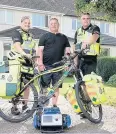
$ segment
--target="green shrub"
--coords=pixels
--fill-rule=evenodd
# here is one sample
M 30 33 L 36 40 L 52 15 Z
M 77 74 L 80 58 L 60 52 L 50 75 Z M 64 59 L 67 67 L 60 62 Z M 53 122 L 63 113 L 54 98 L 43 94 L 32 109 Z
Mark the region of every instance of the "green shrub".
M 116 74 L 114 74 L 114 75 L 110 77 L 108 81 L 107 80 L 106 85 L 114 87 L 116 87 Z
M 109 54 L 109 49 L 107 48 L 101 48 L 101 52 L 99 56 L 99 57 L 108 56 Z
M 105 82 L 109 80 L 109 79 L 112 75 L 116 74 L 116 57 L 100 57 L 98 58 L 97 71 L 98 75 L 102 76 L 102 77 Z

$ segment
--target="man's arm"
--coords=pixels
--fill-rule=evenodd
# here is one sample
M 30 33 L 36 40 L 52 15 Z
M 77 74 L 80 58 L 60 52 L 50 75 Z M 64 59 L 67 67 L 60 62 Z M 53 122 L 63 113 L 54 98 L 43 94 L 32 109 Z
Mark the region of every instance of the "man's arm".
M 45 44 L 45 35 L 44 35 L 40 38 L 39 42 L 38 47 L 36 54 L 40 57 L 37 59 L 37 63 L 40 71 L 44 71 L 45 69 L 45 67 L 43 63 L 43 52 Z
M 22 55 L 26 55 L 26 54 L 23 50 L 21 46 L 21 43 L 19 42 L 17 42 L 13 44 L 14 46 L 15 51 L 21 54 Z
M 90 45 L 96 42 L 100 36 L 100 28 L 97 26 L 95 26 L 92 32 L 92 33 L 91 37 L 87 40 L 84 41 L 85 43 Z
M 66 47 L 65 50 L 65 54 L 70 54 L 71 52 L 70 47 Z
M 99 36 L 98 34 L 93 34 L 89 39 L 84 41 L 83 43 L 89 44 L 90 45 L 94 43 L 98 40 Z
M 27 55 L 26 54 L 23 50 L 21 46 L 21 45 L 23 42 L 21 35 L 18 31 L 15 31 L 15 32 L 12 37 L 13 43 L 15 44 L 13 44 L 15 51 L 23 55 Z
M 71 46 L 72 50 L 72 54 L 75 50 L 75 46 L 77 42 L 77 32 L 76 30 L 74 38 L 74 42 Z
M 67 37 L 65 36 L 66 39 L 65 44 L 65 54 L 70 54 L 71 53 L 70 48 L 70 44 Z
M 43 52 L 44 46 L 39 46 L 37 49 L 37 53 L 36 53 L 39 57 L 37 61 L 38 63 L 38 65 L 43 65 Z

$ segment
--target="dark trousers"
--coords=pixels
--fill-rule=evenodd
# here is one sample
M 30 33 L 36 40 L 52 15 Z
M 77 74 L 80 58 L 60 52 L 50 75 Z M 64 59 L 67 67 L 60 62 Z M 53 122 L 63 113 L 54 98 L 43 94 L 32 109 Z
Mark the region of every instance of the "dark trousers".
M 79 65 L 80 63 L 81 58 L 85 59 L 84 60 L 82 63 L 81 69 L 83 73 L 83 75 L 90 74 L 92 72 L 96 72 L 97 60 L 97 56 L 93 56 L 85 55 L 87 56 L 79 57 Z

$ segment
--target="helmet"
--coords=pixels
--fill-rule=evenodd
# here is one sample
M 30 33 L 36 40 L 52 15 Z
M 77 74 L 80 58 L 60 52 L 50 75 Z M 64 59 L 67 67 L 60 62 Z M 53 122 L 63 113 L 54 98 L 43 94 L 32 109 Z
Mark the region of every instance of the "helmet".
M 25 63 L 25 59 L 23 57 L 20 53 L 14 51 L 10 51 L 7 56 L 9 60 L 19 60 L 17 61 Z

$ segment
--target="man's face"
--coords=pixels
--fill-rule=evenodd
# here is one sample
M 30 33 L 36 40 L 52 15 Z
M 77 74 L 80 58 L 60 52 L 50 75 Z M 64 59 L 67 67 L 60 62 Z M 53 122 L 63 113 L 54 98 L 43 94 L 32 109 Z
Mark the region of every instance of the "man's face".
M 82 26 L 84 27 L 88 27 L 89 26 L 91 22 L 90 15 L 82 15 L 81 20 Z
M 53 19 L 54 20 L 50 20 L 49 25 L 49 27 L 50 31 L 56 33 L 54 32 L 58 32 L 59 26 L 59 25 L 58 21 Z
M 24 19 L 22 23 L 21 21 L 21 27 L 24 31 L 28 31 L 30 28 L 30 20 L 29 19 L 25 19 L 25 21 Z

